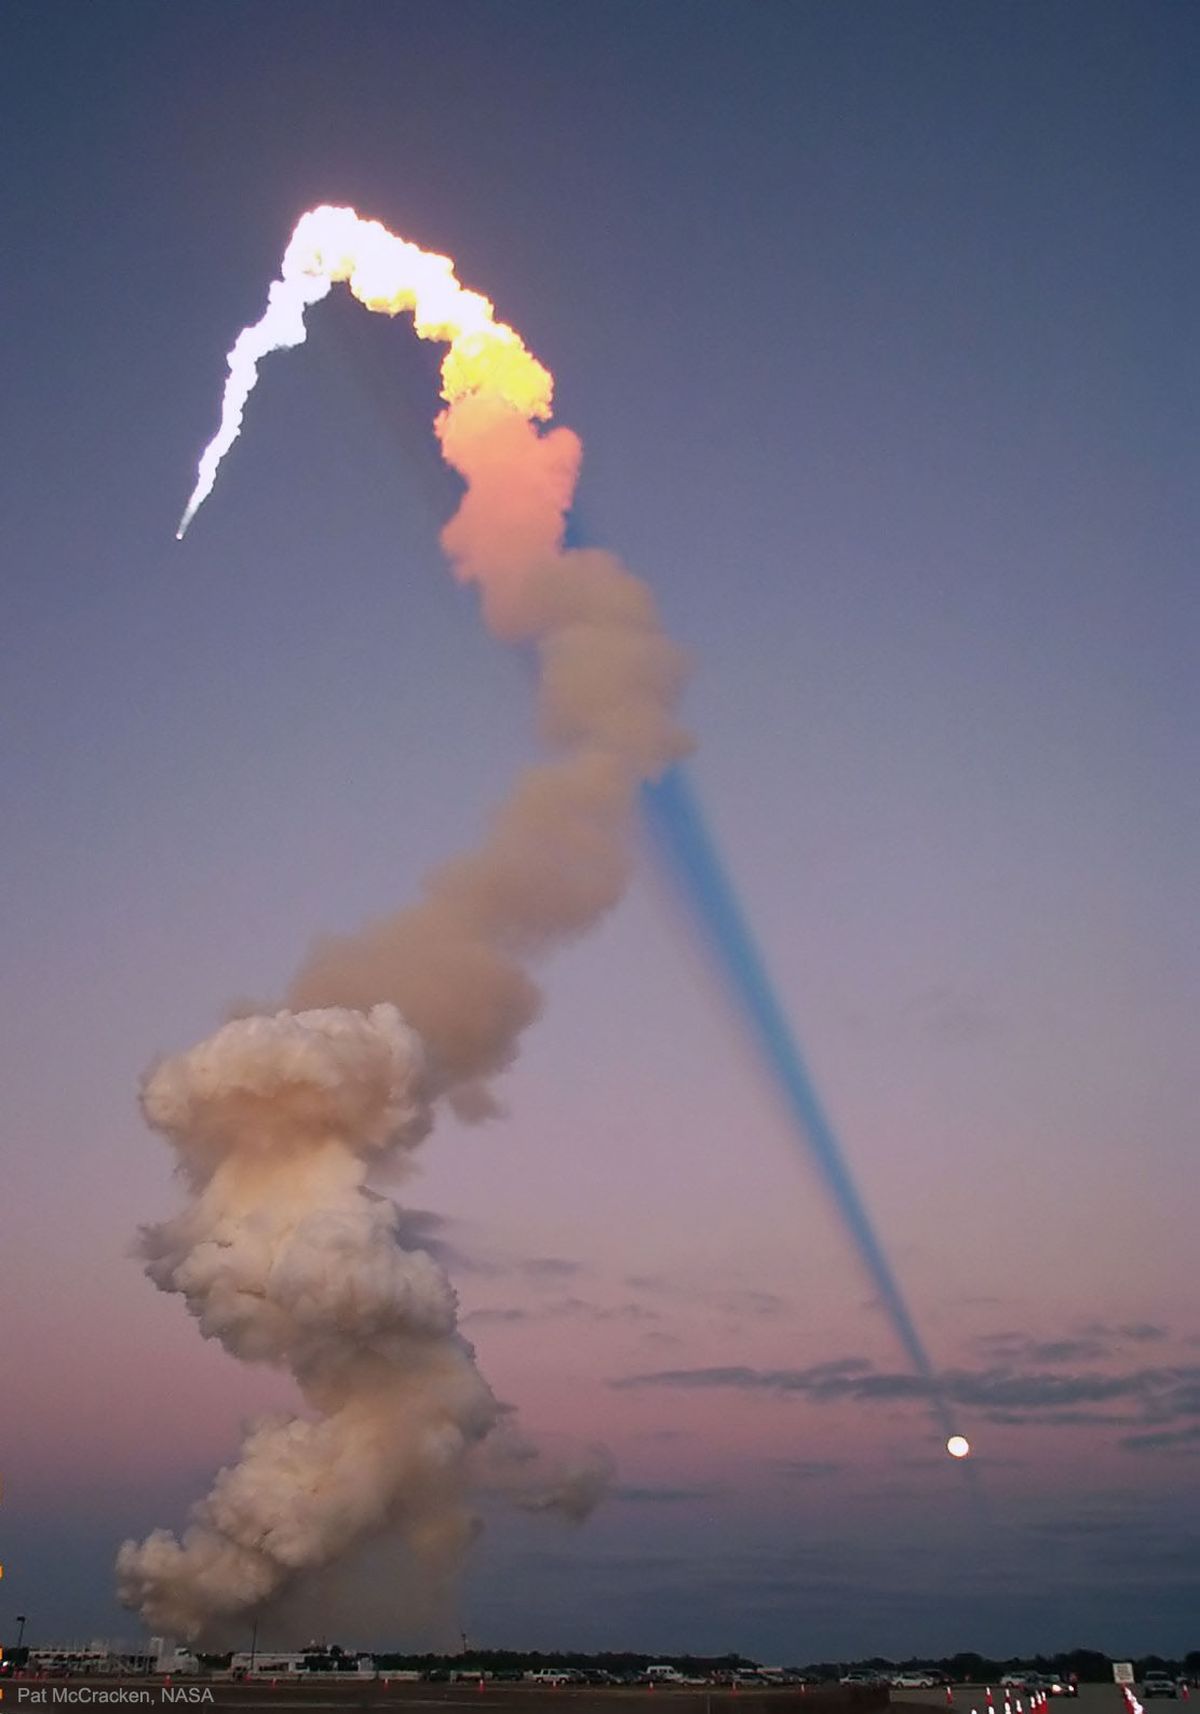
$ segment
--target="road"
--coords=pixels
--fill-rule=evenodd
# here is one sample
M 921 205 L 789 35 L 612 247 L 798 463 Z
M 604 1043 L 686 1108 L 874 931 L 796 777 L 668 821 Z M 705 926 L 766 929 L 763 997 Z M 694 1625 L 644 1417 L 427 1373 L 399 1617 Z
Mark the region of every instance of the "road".
M 353 1714 L 406 1714 L 407 1709 L 471 1709 L 474 1714 L 651 1714 L 665 1703 L 672 1714 L 886 1714 L 888 1692 L 871 1688 L 750 1688 L 647 1686 L 630 1687 L 544 1686 L 525 1683 L 463 1682 L 444 1684 L 346 1676 L 344 1680 L 297 1681 L 284 1679 L 236 1682 L 219 1678 L 176 1678 L 171 1687 L 161 1679 L 54 1679 L 16 1678 L 5 1682 L 3 1714 L 36 1710 L 62 1702 L 81 1707 L 120 1700 L 113 1692 L 123 1689 L 132 1693 L 127 1701 L 154 1710 L 175 1706 L 172 1690 L 189 1706 L 209 1707 L 216 1714 L 248 1714 L 271 1710 L 278 1714 L 321 1714 L 328 1709 Z M 207 1688 L 213 1693 L 211 1701 L 192 1694 Z
M 1120 1690 L 1115 1684 L 1081 1684 L 1078 1698 L 1052 1698 L 1047 1708 L 1047 1714 L 1102 1714 L 1121 1714 L 1123 1701 Z M 893 1707 L 936 1708 L 950 1714 L 944 1689 L 892 1690 Z M 987 1714 L 986 1686 L 954 1685 L 953 1690 L 955 1714 Z M 1012 1708 L 1015 1714 L 1017 1697 L 1021 1700 L 1022 1714 L 1028 1714 L 1029 1698 L 1014 1690 L 1010 1695 Z M 995 1714 L 1003 1714 L 1004 1695 L 997 1686 L 992 1686 Z

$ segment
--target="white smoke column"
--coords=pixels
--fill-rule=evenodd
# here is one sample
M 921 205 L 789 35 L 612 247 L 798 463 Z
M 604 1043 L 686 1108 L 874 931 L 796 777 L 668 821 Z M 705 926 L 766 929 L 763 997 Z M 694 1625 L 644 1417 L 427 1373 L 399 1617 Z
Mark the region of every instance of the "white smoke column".
M 268 307 L 260 321 L 241 333 L 227 357 L 229 372 L 223 396 L 221 424 L 217 435 L 203 453 L 198 470 L 196 485 L 175 534 L 181 541 L 195 513 L 212 490 L 221 461 L 240 433 L 245 404 L 258 379 L 257 364 L 269 352 L 298 345 L 306 338 L 304 310 L 329 292 L 332 282 L 326 277 L 301 276 L 284 281 L 273 282 L 268 293 Z
M 663 634 L 647 588 L 607 553 L 562 550 L 582 449 L 571 431 L 538 427 L 549 415 L 553 379 L 483 297 L 459 287 L 448 259 L 428 255 L 347 209 L 320 208 L 299 221 L 263 318 L 234 344 L 218 434 L 205 452 L 178 534 L 187 528 L 237 433 L 262 355 L 305 338 L 303 312 L 340 280 L 372 311 L 412 310 L 417 334 L 447 342 L 438 439 L 467 492 L 441 539 L 457 575 L 480 585 L 485 618 L 496 636 L 533 646 L 539 661 L 539 728 L 551 756 L 521 775 L 480 848 L 436 870 L 417 904 L 352 936 L 318 945 L 293 981 L 288 1012 L 239 1020 L 150 1075 L 143 1092 L 145 1117 L 175 1145 L 192 1199 L 181 1215 L 142 1234 L 148 1274 L 161 1289 L 182 1294 L 203 1331 L 239 1358 L 287 1366 L 299 1382 L 313 1417 L 256 1425 L 237 1465 L 222 1471 L 180 1540 L 162 1530 L 119 1551 L 119 1591 L 153 1629 L 193 1638 L 221 1619 L 268 1602 L 382 1530 L 396 1528 L 442 1577 L 474 1533 L 466 1492 L 477 1450 L 503 1416 L 456 1328 L 456 1298 L 443 1272 L 425 1252 L 403 1249 L 401 1212 L 366 1186 L 371 1163 L 422 1140 L 439 1097 L 470 1118 L 494 1110 L 487 1079 L 507 1067 L 541 1002 L 528 963 L 593 925 L 619 898 L 627 880 L 637 791 L 689 748 L 673 712 L 685 676 L 680 654 Z M 583 1517 L 610 1477 L 607 1455 L 595 1451 L 582 1461 L 535 1469 L 505 1484 L 521 1505 Z
M 419 1538 L 436 1512 L 440 1528 L 469 1540 L 471 1525 L 456 1476 L 465 1454 L 494 1425 L 498 1408 L 456 1329 L 456 1298 L 441 1268 L 426 1253 L 400 1248 L 398 1209 L 363 1186 L 371 1161 L 415 1146 L 428 1129 L 419 1040 L 386 1004 L 366 1013 L 332 1010 L 242 1019 L 150 1074 L 142 1091 L 145 1117 L 174 1144 L 193 1199 L 179 1216 L 142 1233 L 148 1272 L 161 1289 L 181 1293 L 204 1332 L 238 1357 L 288 1367 L 318 1416 L 258 1424 L 248 1435 L 239 1464 L 222 1471 L 180 1542 L 161 1530 L 120 1550 L 118 1574 L 121 1595 L 156 1629 L 191 1638 L 220 1616 L 265 1601 L 296 1573 L 324 1565 L 365 1533 L 389 1523 Z

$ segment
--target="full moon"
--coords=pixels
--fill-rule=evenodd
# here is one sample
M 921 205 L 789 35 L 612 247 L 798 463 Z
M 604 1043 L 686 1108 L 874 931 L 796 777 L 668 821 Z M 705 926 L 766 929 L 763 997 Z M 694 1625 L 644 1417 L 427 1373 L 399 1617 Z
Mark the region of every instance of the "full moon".
M 969 1441 L 963 1436 L 955 1434 L 946 1441 L 946 1449 L 950 1456 L 957 1459 L 967 1458 L 971 1450 Z

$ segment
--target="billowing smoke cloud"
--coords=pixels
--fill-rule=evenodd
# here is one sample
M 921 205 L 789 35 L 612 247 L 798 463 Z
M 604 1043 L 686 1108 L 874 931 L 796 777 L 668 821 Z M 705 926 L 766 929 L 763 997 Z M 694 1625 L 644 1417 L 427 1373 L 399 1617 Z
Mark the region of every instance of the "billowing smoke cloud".
M 121 1593 L 156 1628 L 191 1637 L 218 1616 L 263 1602 L 295 1573 L 327 1563 L 367 1531 L 392 1523 L 419 1541 L 466 1543 L 472 1526 L 454 1479 L 464 1454 L 496 1423 L 497 1406 L 456 1329 L 456 1297 L 443 1271 L 426 1253 L 399 1247 L 399 1210 L 364 1186 L 372 1159 L 414 1147 L 429 1127 L 421 1043 L 392 1006 L 380 1005 L 365 1013 L 338 1008 L 240 1020 L 150 1074 L 142 1093 L 144 1116 L 174 1145 L 193 1198 L 179 1216 L 142 1233 L 148 1274 L 162 1290 L 181 1293 L 204 1333 L 239 1358 L 285 1366 L 294 1373 L 316 1418 L 261 1422 L 250 1431 L 237 1466 L 223 1470 L 180 1542 L 162 1531 L 122 1548 L 117 1565 Z
M 282 1365 L 295 1375 L 311 1414 L 256 1424 L 179 1539 L 161 1529 L 118 1554 L 119 1591 L 153 1628 L 192 1638 L 231 1616 L 287 1595 L 381 1531 L 398 1531 L 434 1581 L 446 1578 L 477 1528 L 469 1502 L 472 1475 L 529 1508 L 584 1517 L 612 1475 L 606 1453 L 549 1461 L 507 1421 L 458 1329 L 456 1296 L 441 1266 L 413 1242 L 401 1211 L 367 1184 L 373 1162 L 406 1156 L 425 1138 L 440 1100 L 473 1119 L 495 1109 L 489 1081 L 510 1064 L 541 1000 L 529 964 L 592 925 L 617 902 L 627 881 L 638 792 L 688 749 L 674 712 L 685 673 L 644 586 L 607 553 L 563 551 L 563 526 L 577 480 L 581 444 L 568 430 L 537 427 L 550 414 L 551 377 L 479 295 L 460 288 L 450 266 L 344 209 L 316 209 L 298 223 L 263 319 L 234 344 L 219 431 L 204 455 L 179 535 L 187 528 L 237 433 L 262 355 L 305 338 L 304 311 L 340 279 L 372 311 L 412 310 L 418 335 L 447 341 L 437 436 L 466 493 L 441 540 L 457 576 L 478 584 L 489 629 L 537 655 L 539 728 L 547 758 L 521 774 L 480 847 L 436 869 L 416 904 L 355 934 L 318 944 L 295 977 L 284 1012 L 241 1018 L 150 1074 L 142 1092 L 146 1120 L 174 1146 L 191 1198 L 182 1213 L 141 1235 L 148 1275 L 160 1289 L 181 1294 L 203 1331 L 240 1359 Z
M 518 1427 L 510 1414 L 503 1419 L 474 1458 L 474 1473 L 480 1487 L 530 1512 L 556 1514 L 569 1523 L 583 1523 L 606 1493 L 615 1474 L 615 1462 L 606 1447 L 596 1444 L 556 1454 L 547 1444 L 535 1442 Z

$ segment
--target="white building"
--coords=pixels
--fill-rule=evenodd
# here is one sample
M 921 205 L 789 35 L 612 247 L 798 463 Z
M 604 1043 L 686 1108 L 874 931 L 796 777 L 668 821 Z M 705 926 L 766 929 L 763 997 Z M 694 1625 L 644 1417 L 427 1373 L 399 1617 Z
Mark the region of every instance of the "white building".
M 77 1642 L 40 1645 L 29 1649 L 27 1671 L 58 1676 L 142 1674 L 159 1670 L 155 1643 L 133 1645 L 113 1640 L 94 1639 L 87 1643 Z
M 282 1652 L 262 1649 L 235 1652 L 231 1658 L 230 1670 L 235 1674 L 252 1672 L 256 1675 L 279 1676 L 303 1673 L 306 1669 L 307 1656 L 299 1652 Z
M 350 1674 L 374 1675 L 376 1670 L 373 1656 L 363 1654 L 356 1657 L 341 1656 L 342 1666 L 313 1668 L 313 1651 L 292 1652 L 259 1648 L 235 1652 L 231 1658 L 230 1671 L 234 1676 L 283 1677 L 305 1674 L 345 1677 Z

